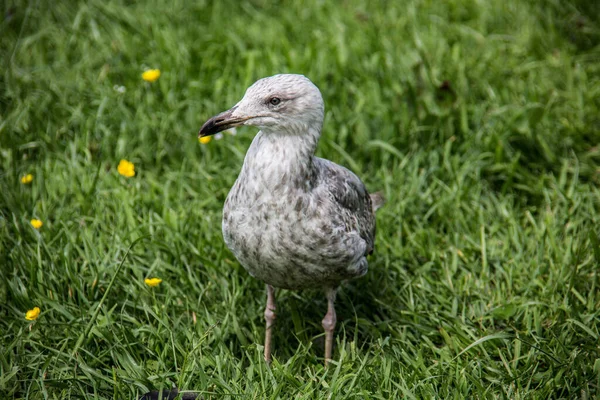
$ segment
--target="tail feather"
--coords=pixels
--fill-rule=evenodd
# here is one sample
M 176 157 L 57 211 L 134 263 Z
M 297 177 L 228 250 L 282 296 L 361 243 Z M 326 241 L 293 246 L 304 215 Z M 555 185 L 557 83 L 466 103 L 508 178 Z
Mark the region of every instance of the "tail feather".
M 384 196 L 382 191 L 380 191 L 370 194 L 370 195 L 373 211 L 375 212 L 385 204 L 386 200 Z

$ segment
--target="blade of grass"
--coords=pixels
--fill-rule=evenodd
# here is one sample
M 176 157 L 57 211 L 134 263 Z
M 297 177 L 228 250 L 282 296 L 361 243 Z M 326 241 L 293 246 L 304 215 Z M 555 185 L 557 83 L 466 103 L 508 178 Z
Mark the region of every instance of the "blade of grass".
M 108 286 L 90 319 L 90 320 L 86 326 L 84 331 L 79 337 L 71 353 L 71 357 L 75 357 L 76 354 L 79 349 L 84 343 L 84 342 L 88 337 L 93 325 L 94 324 L 103 304 L 111 290 L 118 275 L 120 271 L 126 260 L 129 253 L 134 246 L 143 239 L 150 237 L 148 236 L 141 236 L 132 242 L 128 248 L 121 262 L 117 268 Z

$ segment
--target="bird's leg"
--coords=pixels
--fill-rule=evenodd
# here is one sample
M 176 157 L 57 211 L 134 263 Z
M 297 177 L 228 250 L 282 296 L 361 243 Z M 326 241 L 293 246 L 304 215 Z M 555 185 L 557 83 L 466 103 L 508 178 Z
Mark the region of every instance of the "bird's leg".
M 333 289 L 327 289 L 326 294 L 328 302 L 328 310 L 325 316 L 322 321 L 322 325 L 325 331 L 325 365 L 326 367 L 331 359 L 333 343 L 333 334 L 337 319 L 336 318 L 336 314 L 334 304 L 337 288 Z
M 276 316 L 275 312 L 276 310 L 274 291 L 273 286 L 269 285 L 266 285 L 267 289 L 267 302 L 264 314 L 266 322 L 266 328 L 264 350 L 264 357 L 267 364 L 271 364 L 271 349 L 272 327 L 274 323 Z

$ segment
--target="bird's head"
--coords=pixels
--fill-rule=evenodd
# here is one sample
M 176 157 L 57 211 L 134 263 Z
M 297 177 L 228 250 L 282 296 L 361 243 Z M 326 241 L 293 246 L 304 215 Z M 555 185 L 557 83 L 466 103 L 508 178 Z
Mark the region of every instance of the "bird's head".
M 199 137 L 209 136 L 224 130 L 241 125 L 257 126 L 266 133 L 273 132 L 278 132 L 290 134 L 300 134 L 311 129 L 321 130 L 324 114 L 324 105 L 320 91 L 309 79 L 302 75 L 290 74 L 281 74 L 261 79 L 248 88 L 242 100 L 230 109 L 211 118 L 203 125 L 199 132 Z

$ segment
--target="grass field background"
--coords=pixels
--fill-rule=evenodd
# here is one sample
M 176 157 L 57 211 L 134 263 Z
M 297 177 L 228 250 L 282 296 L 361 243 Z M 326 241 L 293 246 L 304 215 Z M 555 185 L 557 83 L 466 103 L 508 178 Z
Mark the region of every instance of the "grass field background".
M 600 10 L 597 2 L 490 0 L 340 2 L 200 1 L 9 1 L 0 6 L 0 363 L 1 399 L 132 399 L 149 390 L 173 387 L 203 391 L 205 398 L 549 399 L 599 398 L 600 382 Z M 389 202 L 379 213 L 376 249 L 367 275 L 344 286 L 338 297 L 337 341 L 331 368 L 323 369 L 321 320 L 326 310 L 325 298 L 319 291 L 279 292 L 274 361 L 270 370 L 262 361 L 264 285 L 249 276 L 223 244 L 220 226 L 222 205 L 256 129 L 248 128 L 203 145 L 195 137 L 205 119 L 235 104 L 255 79 L 285 72 L 306 74 L 322 91 L 326 105 L 326 120 L 318 154 L 353 169 L 373 191 L 383 190 Z M 116 172 L 120 158 L 135 163 L 136 177 L 126 178 Z M 149 67 L 163 72 L 155 83 L 143 82 L 140 74 Z M 26 311 L 38 306 L 42 314 L 34 321 L 25 320 Z M 164 279 L 152 289 L 143 281 L 150 276 Z M 44 223 L 37 231 L 29 223 L 34 217 Z M 34 176 L 30 184 L 20 183 L 26 173 Z

